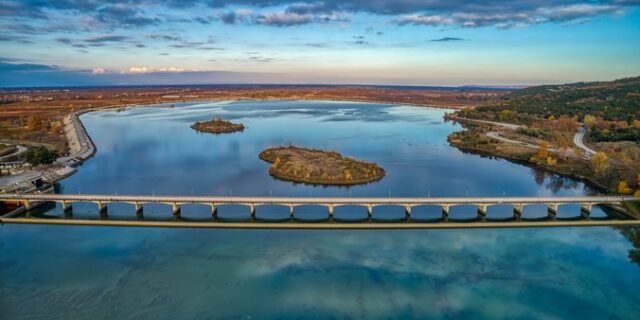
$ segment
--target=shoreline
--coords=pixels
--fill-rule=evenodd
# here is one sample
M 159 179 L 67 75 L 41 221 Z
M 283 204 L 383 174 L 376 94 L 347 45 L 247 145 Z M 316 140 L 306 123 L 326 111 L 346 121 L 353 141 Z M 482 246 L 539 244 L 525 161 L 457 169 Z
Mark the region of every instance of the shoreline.
M 92 112 L 117 110 L 124 108 L 161 107 L 170 107 L 173 105 L 194 102 L 203 102 L 207 101 L 216 102 L 255 101 L 304 101 L 337 102 L 376 103 L 403 106 L 401 105 L 423 108 L 446 109 L 453 109 L 455 107 L 412 104 L 363 100 L 343 99 L 340 100 L 332 99 L 239 99 L 232 100 L 210 99 L 192 99 L 184 101 L 139 103 L 131 105 L 115 105 L 104 107 L 90 108 L 69 113 L 65 118 L 70 118 L 74 128 L 72 140 L 85 138 L 86 146 L 92 151 L 84 152 L 80 151 L 67 156 L 58 158 L 55 162 L 73 160 L 73 163 L 58 169 L 52 168 L 44 172 L 42 177 L 52 184 L 72 175 L 77 171 L 76 167 L 80 166 L 92 157 L 97 153 L 97 148 L 92 140 L 80 118 L 81 115 Z M 490 156 L 516 162 L 531 168 L 538 169 L 586 182 L 596 189 L 607 190 L 605 187 L 585 177 L 568 174 L 560 172 L 533 164 L 514 157 L 499 155 L 479 149 L 468 148 L 449 143 L 451 146 L 463 151 L 475 153 L 481 156 Z M 73 141 L 67 136 L 67 145 L 69 148 Z M 63 172 L 57 172 L 55 171 L 66 170 Z M 451 121 L 456 121 L 453 119 L 447 119 Z

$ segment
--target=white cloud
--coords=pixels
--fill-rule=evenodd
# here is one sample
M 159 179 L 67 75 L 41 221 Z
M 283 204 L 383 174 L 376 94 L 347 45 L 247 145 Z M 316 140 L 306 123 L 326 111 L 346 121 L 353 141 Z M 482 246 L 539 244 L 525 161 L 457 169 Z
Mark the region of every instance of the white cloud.
M 156 68 L 152 67 L 145 67 L 133 66 L 135 67 L 131 67 L 127 70 L 120 72 L 123 73 L 143 73 L 164 72 L 181 72 L 188 71 L 184 68 L 172 67 Z M 194 70 L 188 70 L 191 71 L 196 71 Z
M 94 68 L 92 71 L 93 74 L 102 74 L 106 73 L 106 69 L 102 68 Z

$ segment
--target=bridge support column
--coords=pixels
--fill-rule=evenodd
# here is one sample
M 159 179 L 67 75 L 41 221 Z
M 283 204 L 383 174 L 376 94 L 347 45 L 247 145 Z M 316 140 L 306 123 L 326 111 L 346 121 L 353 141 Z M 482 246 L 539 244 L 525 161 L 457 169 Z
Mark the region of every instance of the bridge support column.
M 405 215 L 405 219 L 406 221 L 410 221 L 411 217 L 411 208 L 413 208 L 409 205 L 405 205 L 404 208 Z
M 63 201 L 59 202 L 62 208 L 63 212 L 68 212 L 72 211 L 72 204 L 66 201 Z
M 443 221 L 448 221 L 449 216 L 449 212 L 450 206 L 449 204 L 443 204 L 441 205 L 442 207 Z
M 513 205 L 513 209 L 514 217 L 515 220 L 520 221 L 524 208 L 524 204 L 520 203 L 518 203 Z
M 211 206 L 211 210 L 212 218 L 214 221 L 218 219 L 218 209 L 214 202 L 209 205 Z
M 251 221 L 253 221 L 255 220 L 256 212 L 256 206 L 254 204 L 250 204 L 249 208 L 250 210 L 250 217 Z
M 294 207 L 291 203 L 289 206 L 289 212 L 290 220 L 293 221 L 294 219 Z
M 134 204 L 134 208 L 136 216 L 140 219 L 143 217 L 143 207 L 142 203 L 136 202 Z
M 172 206 L 172 213 L 175 219 L 176 218 L 180 218 L 181 210 L 181 208 L 179 204 L 177 203 L 173 203 Z
M 370 204 L 368 204 L 367 207 L 367 218 L 370 223 L 372 219 L 373 206 Z
M 480 204 L 478 205 L 477 206 L 477 211 L 479 219 L 483 221 L 486 219 L 487 207 L 487 205 L 485 204 Z
M 95 203 L 97 204 L 99 213 L 106 213 L 108 210 L 107 204 L 105 202 L 99 201 Z
M 328 215 L 329 221 L 333 222 L 334 212 L 334 207 L 335 206 L 331 205 L 326 206 L 328 207 Z
M 551 219 L 555 220 L 557 214 L 558 208 L 559 205 L 556 203 L 550 203 L 548 206 L 548 215 Z
M 581 215 L 582 215 L 584 219 L 589 220 L 590 218 L 591 213 L 593 204 L 589 203 L 585 203 L 581 204 Z

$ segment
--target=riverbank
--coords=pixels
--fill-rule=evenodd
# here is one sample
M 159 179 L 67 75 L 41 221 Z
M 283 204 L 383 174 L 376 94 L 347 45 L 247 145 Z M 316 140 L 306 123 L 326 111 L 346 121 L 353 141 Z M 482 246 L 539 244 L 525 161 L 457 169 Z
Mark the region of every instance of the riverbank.
M 468 127 L 463 131 L 456 132 L 448 136 L 447 141 L 453 146 L 459 149 L 483 155 L 507 159 L 535 168 L 582 180 L 587 182 L 598 189 L 608 192 L 615 192 L 617 181 L 615 182 L 606 176 L 596 176 L 591 162 L 582 157 L 576 156 L 561 155 L 558 151 L 552 148 L 547 149 L 545 159 L 538 159 L 540 149 L 526 142 L 518 141 L 520 143 L 511 143 L 496 139 L 489 134 L 494 132 L 479 126 L 473 127 Z M 475 125 L 480 124 L 476 121 Z

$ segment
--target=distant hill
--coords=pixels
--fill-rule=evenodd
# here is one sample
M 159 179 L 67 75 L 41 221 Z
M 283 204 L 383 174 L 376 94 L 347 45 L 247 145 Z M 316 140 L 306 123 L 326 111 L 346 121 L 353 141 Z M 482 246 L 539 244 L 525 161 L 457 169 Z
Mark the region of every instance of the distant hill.
M 606 120 L 622 120 L 629 121 L 635 119 L 640 119 L 640 77 L 632 77 L 606 82 L 585 82 L 557 85 L 547 85 L 524 88 L 510 93 L 504 96 L 507 101 L 497 106 L 483 108 L 483 111 L 500 111 L 506 109 L 520 113 L 525 113 L 538 117 L 544 117 L 566 115 L 571 116 L 578 115 L 581 119 L 588 114 L 602 117 Z

